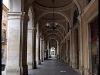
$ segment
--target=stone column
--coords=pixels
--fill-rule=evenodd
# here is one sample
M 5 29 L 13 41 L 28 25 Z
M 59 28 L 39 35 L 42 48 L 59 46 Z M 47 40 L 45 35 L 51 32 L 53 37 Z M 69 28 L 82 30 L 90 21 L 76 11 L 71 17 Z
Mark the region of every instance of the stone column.
M 39 47 L 38 50 L 39 48 L 38 53 L 38 62 L 39 60 L 38 64 L 41 64 L 40 54 L 40 35 L 38 39 L 39 39 L 38 41 L 38 45 Z
M 8 15 L 9 16 L 8 19 L 8 39 L 7 54 L 7 62 L 5 70 L 6 71 L 5 74 L 8 75 L 28 75 L 27 62 L 27 27 L 28 19 L 27 21 L 28 17 L 27 14 L 20 12 L 9 12 Z
M 62 58 L 62 50 L 61 52 L 62 48 L 61 50 L 61 44 L 59 44 L 60 49 L 59 53 L 60 57 L 61 60 Z
M 22 27 L 21 34 L 22 34 L 21 37 L 21 48 L 20 46 L 21 50 L 21 58 L 22 56 L 21 61 L 22 59 L 21 66 L 22 66 L 21 69 L 21 73 L 24 75 L 28 75 L 28 71 L 27 58 L 27 28 L 29 19 L 28 14 L 24 14 L 26 15 L 22 16 L 22 25 L 21 29 Z
M 58 44 L 59 46 L 59 57 L 61 60 L 61 48 L 60 44 Z
M 59 44 L 57 42 L 57 55 L 59 55 Z
M 80 59 L 79 57 L 80 63 L 80 71 L 82 75 L 83 73 L 83 69 L 84 71 L 83 66 L 83 56 L 82 43 L 82 32 L 81 19 L 81 15 L 80 15 L 76 18 L 78 18 L 79 24 L 79 42 L 80 46 L 79 44 L 80 48 L 80 54 L 79 52 L 80 55 Z
M 32 36 L 33 38 L 33 42 L 32 40 L 33 44 L 33 47 L 32 45 L 33 49 L 33 61 L 34 63 L 33 66 L 34 64 L 33 68 L 36 69 L 37 68 L 36 61 L 36 30 L 37 32 L 36 28 L 34 28 Z
M 48 56 L 49 59 L 49 52 L 50 54 L 49 47 L 49 41 L 47 44 Z
M 27 47 L 27 59 L 28 69 L 33 69 L 33 63 L 34 65 L 33 60 L 33 55 L 32 42 L 32 38 L 33 40 L 32 36 L 33 28 L 32 29 L 28 29 L 28 37 L 27 42 L 28 40 Z
M 21 28 L 21 24 L 20 26 L 21 20 L 20 21 L 22 13 L 21 12 L 17 13 L 15 13 L 11 12 L 13 13 L 8 13 L 8 38 L 7 53 L 7 60 L 6 64 L 5 73 L 7 75 L 22 75 L 20 74 L 21 66 L 21 61 L 19 61 L 21 57 L 20 56 L 20 50 L 21 52 L 20 45 L 20 38 L 21 32 L 20 34 Z
M 28 75 L 27 62 L 27 27 L 28 19 L 28 15 L 24 12 L 22 11 L 26 11 L 24 9 L 24 2 L 23 4 L 21 0 L 11 0 L 9 1 L 10 3 L 10 7 L 8 15 L 9 16 L 8 19 L 8 38 L 7 53 L 7 62 L 5 70 L 6 71 L 5 74 L 8 75 Z
M 42 53 L 41 49 L 42 51 L 41 47 L 41 43 L 42 45 L 41 40 L 41 36 L 39 40 L 40 40 L 40 62 L 42 62 L 42 56 L 41 51 Z
M 75 53 L 74 49 L 75 51 L 74 46 L 74 33 L 73 28 L 71 32 L 71 36 L 70 39 L 71 37 L 71 42 L 70 47 L 71 51 L 70 55 L 71 53 L 72 57 L 73 60 L 69 60 L 72 62 L 72 67 L 75 68 Z
M 65 55 L 66 53 L 66 48 L 65 47 L 66 43 L 64 41 L 64 61 L 66 62 L 65 58 L 66 59 Z
M 37 64 L 41 64 L 40 57 L 40 36 L 38 34 L 36 37 L 36 56 Z
M 43 62 L 43 39 L 41 39 L 41 62 Z
M 42 61 L 44 61 L 44 54 L 45 44 L 44 40 L 42 40 L 43 44 L 42 52 L 43 54 Z
M 36 62 L 38 65 L 38 61 L 40 60 L 38 60 L 39 48 L 38 49 L 39 45 L 38 46 L 39 42 L 39 37 L 40 36 L 36 35 Z

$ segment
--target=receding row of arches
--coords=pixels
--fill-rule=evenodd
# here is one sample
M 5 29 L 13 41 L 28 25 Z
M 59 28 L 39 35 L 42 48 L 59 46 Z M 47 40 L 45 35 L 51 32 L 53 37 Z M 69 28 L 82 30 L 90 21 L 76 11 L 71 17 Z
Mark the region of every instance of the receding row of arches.
M 43 17 L 49 14 L 53 14 L 51 10 L 43 11 L 35 8 L 33 3 L 32 5 L 30 2 L 34 1 L 32 0 L 27 0 L 30 1 L 26 3 L 26 2 L 22 0 L 11 0 L 10 12 L 8 13 L 9 17 L 8 30 L 8 39 L 7 54 L 7 58 L 6 75 L 10 73 L 9 69 L 13 75 L 14 73 L 20 75 L 28 75 L 28 69 L 33 69 L 37 68 L 37 64 L 38 65 L 45 60 L 49 58 L 53 55 L 59 55 L 59 58 L 63 60 L 64 62 L 69 64 L 70 66 L 76 70 L 78 70 L 81 74 L 88 75 L 89 75 L 90 71 L 89 73 L 86 69 L 88 69 L 92 72 L 90 73 L 94 72 L 89 68 L 91 67 L 86 65 L 90 64 L 85 61 L 89 58 L 87 58 L 85 59 L 86 56 L 89 57 L 87 53 L 85 57 L 86 50 L 91 50 L 85 45 L 87 45 L 89 38 L 86 37 L 91 37 L 86 34 L 86 33 L 90 32 L 89 31 L 82 29 L 85 28 L 85 29 L 89 27 L 86 27 L 86 22 L 84 22 L 84 14 L 82 17 L 80 16 L 81 10 L 80 10 L 81 8 L 77 0 L 75 0 L 75 2 L 72 1 L 73 3 L 71 10 L 71 15 L 67 15 L 70 13 L 66 14 L 67 9 L 66 11 L 55 11 L 54 13 L 63 17 L 63 22 L 60 20 L 59 19 L 54 22 L 57 23 L 58 23 L 58 29 L 53 30 L 51 29 L 46 28 L 46 24 L 48 23 L 52 23 L 52 19 L 51 22 L 48 18 L 46 22 L 43 18 Z M 97 15 L 96 13 L 95 18 Z M 12 67 L 17 66 L 14 68 Z M 17 2 L 18 4 L 18 5 L 16 4 Z M 29 5 L 30 3 L 31 5 L 31 6 Z M 90 22 L 90 21 L 88 22 L 89 24 Z M 89 60 L 91 58 L 90 56 Z M 13 62 L 13 64 L 10 63 Z M 76 5 L 77 3 L 78 5 Z M 26 4 L 26 7 L 25 5 Z

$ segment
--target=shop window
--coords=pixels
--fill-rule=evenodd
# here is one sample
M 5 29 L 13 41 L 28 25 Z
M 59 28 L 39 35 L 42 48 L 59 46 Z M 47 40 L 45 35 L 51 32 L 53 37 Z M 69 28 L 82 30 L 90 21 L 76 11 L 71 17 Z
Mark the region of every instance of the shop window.
M 98 46 L 97 45 L 99 33 L 98 24 L 98 18 L 95 19 L 95 20 L 90 23 L 91 31 L 91 58 L 92 64 L 91 62 L 92 66 L 91 64 L 92 68 L 92 75 L 97 75 L 98 71 L 98 62 L 99 58 L 98 60 L 99 56 L 98 51 Z

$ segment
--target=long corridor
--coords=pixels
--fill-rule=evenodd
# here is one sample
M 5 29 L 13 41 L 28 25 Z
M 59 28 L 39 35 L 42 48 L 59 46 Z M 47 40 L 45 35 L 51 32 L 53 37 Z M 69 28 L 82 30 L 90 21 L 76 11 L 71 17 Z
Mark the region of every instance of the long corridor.
M 54 59 L 48 59 L 50 60 L 45 60 L 45 61 L 40 64 L 42 65 L 38 65 L 37 68 L 37 69 L 30 70 L 28 71 L 28 75 L 81 75 L 79 73 L 72 69 L 69 65 L 65 63 L 61 60 L 59 59 L 60 60 Z

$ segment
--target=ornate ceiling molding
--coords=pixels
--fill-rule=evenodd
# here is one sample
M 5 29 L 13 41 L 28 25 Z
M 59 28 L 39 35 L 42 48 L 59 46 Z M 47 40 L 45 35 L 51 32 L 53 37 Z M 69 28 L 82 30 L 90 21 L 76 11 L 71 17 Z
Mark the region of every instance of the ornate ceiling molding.
M 71 3 L 65 6 L 61 7 L 59 7 L 55 8 L 55 11 L 62 11 L 67 10 L 72 7 L 73 3 L 73 0 Z M 35 2 L 34 3 L 34 7 L 38 9 L 44 11 L 51 10 L 53 9 L 49 7 L 45 7 L 40 5 Z

